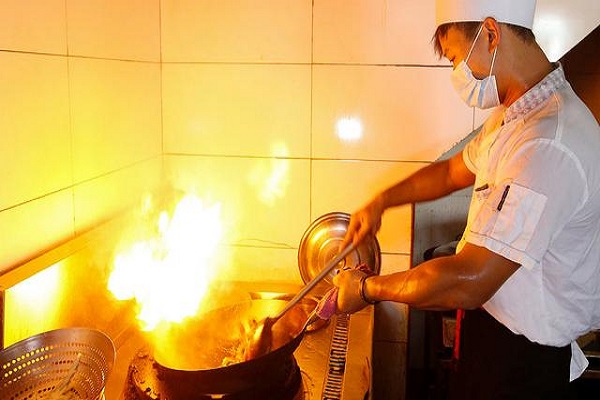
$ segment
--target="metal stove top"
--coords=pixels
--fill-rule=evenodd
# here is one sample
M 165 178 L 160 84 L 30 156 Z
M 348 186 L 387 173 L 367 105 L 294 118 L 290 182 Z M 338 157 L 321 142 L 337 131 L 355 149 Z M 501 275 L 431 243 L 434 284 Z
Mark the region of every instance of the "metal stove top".
M 371 388 L 372 343 L 374 314 L 373 305 L 351 316 L 336 316 L 323 328 L 313 332 L 307 332 L 294 354 L 302 376 L 303 399 L 308 400 L 324 399 L 361 400 L 370 398 Z M 114 339 L 117 350 L 117 361 L 109 377 L 105 391 L 107 400 L 123 399 L 123 390 L 126 383 L 128 370 L 132 361 L 142 348 L 148 345 L 143 336 L 135 327 L 127 327 Z M 274 293 L 295 293 L 303 286 L 292 284 L 265 284 L 254 282 L 239 283 L 239 286 L 249 290 L 258 288 Z

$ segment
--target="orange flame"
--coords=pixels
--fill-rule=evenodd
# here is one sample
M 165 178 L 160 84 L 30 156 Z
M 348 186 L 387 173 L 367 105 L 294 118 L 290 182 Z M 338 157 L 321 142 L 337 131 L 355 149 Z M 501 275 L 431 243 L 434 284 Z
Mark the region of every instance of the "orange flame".
M 118 300 L 134 299 L 139 306 L 138 318 L 144 330 L 149 331 L 154 329 L 162 322 L 180 322 L 185 318 L 197 314 L 212 282 L 217 276 L 214 259 L 222 234 L 222 224 L 220 220 L 220 204 L 208 207 L 196 196 L 188 195 L 178 203 L 171 218 L 166 211 L 161 212 L 157 222 L 157 237 L 135 243 L 127 250 L 118 254 L 114 261 L 114 269 L 109 277 L 108 288 Z

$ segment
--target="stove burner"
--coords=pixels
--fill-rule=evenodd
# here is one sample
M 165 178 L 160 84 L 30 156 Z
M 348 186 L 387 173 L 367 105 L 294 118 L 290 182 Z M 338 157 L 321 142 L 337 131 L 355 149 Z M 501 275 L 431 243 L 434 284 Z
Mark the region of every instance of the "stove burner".
M 249 382 L 236 382 L 234 391 L 223 390 L 222 385 L 218 382 L 201 382 L 197 380 L 177 379 L 165 376 L 160 365 L 152 357 L 149 351 L 142 349 L 135 356 L 129 367 L 128 374 L 122 398 L 124 400 L 208 400 L 213 399 L 236 400 L 280 399 L 285 400 L 299 400 L 303 399 L 302 377 L 297 362 L 292 355 L 283 365 L 272 371 L 262 379 Z M 176 371 L 184 375 L 186 371 Z M 219 390 L 207 390 L 211 387 Z

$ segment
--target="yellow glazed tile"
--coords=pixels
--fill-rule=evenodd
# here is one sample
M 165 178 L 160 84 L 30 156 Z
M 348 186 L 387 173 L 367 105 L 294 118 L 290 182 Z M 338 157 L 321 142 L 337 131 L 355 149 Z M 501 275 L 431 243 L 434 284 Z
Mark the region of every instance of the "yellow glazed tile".
M 160 187 L 162 174 L 162 158 L 160 156 L 79 184 L 74 187 L 74 217 L 76 233 L 81 233 L 125 211 L 134 211 L 141 203 L 145 195 L 154 192 Z
M 4 345 L 8 346 L 37 334 L 64 327 L 64 321 L 60 321 L 60 307 L 65 303 L 61 297 L 61 291 L 65 277 L 61 267 L 63 263 L 59 262 L 29 277 L 6 290 L 3 313 L 5 330 Z
M 337 211 L 351 213 L 364 205 L 376 194 L 426 165 L 425 163 L 372 162 L 366 161 L 345 161 L 317 160 L 312 162 L 311 201 L 312 208 L 311 212 L 313 219 L 328 212 Z M 382 252 L 410 254 L 411 244 L 412 216 L 411 206 L 407 205 L 389 210 L 384 214 L 381 228 L 377 236 Z
M 0 53 L 0 111 L 0 158 L 3 172 L 2 189 L 0 189 L 0 210 L 69 186 L 72 182 L 71 163 L 71 143 L 69 125 L 67 62 L 65 58 L 49 56 L 12 53 Z
M 70 65 L 74 169 L 76 183 L 103 174 L 161 154 L 160 65 L 109 60 L 70 59 Z
M 69 51 L 70 55 L 78 55 L 103 58 L 111 58 L 128 60 L 160 61 L 160 13 L 159 0 L 129 0 L 125 1 L 95 0 L 67 0 L 68 31 Z
M 435 56 L 431 42 L 435 29 L 435 5 L 433 1 L 400 0 L 396 1 L 378 0 L 314 0 L 314 62 L 374 64 L 406 64 L 437 65 L 448 63 L 444 60 L 440 60 Z
M 403 254 L 383 253 L 381 259 L 381 269 L 380 274 L 385 275 L 408 270 L 411 264 L 411 258 L 410 254 Z
M 164 153 L 215 155 L 260 156 L 271 157 L 308 157 L 310 144 L 310 67 L 294 65 L 204 65 L 196 64 L 170 65 L 166 64 L 163 69 Z
M 74 231 L 73 222 L 73 197 L 71 188 L 56 192 L 4 211 L 0 211 L 0 240 L 2 244 L 0 248 L 0 271 L 19 264 L 73 236 Z
M 312 13 L 311 0 L 264 1 L 258 0 L 162 0 L 161 4 L 162 12 L 162 55 L 164 61 L 241 62 L 277 62 L 308 63 L 311 59 Z
M 296 248 L 309 221 L 309 164 L 307 160 L 258 158 L 179 156 L 166 156 L 165 161 L 166 177 L 173 187 L 183 192 L 196 195 L 209 205 L 220 205 L 224 234 L 223 241 L 234 245 L 256 247 L 268 247 L 288 249 Z
M 0 49 L 39 52 L 65 55 L 67 51 L 65 0 L 31 0 L 27 1 L 17 0 L 3 0 L 1 4 L 0 21 Z
M 342 66 L 320 65 L 314 67 L 313 108 L 313 157 L 322 158 L 415 161 L 433 161 L 472 131 L 472 112 L 458 97 L 451 86 L 448 68 L 357 66 Z
M 220 277 L 233 281 L 252 282 L 281 282 L 302 284 L 302 280 L 299 269 L 297 259 L 297 249 L 293 248 L 284 248 L 253 246 L 224 246 L 219 249 L 219 257 L 221 262 L 219 266 L 220 272 Z

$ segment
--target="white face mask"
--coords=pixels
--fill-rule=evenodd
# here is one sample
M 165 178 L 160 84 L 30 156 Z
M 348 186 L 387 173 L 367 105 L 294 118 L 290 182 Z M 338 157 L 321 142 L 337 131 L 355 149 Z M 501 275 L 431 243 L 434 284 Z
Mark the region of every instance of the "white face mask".
M 498 106 L 500 103 L 495 77 L 492 73 L 497 50 L 497 46 L 494 52 L 488 77 L 480 80 L 474 77 L 471 70 L 467 64 L 469 58 L 473 50 L 475 44 L 483 28 L 483 24 L 477 34 L 472 44 L 466 59 L 460 62 L 458 66 L 451 72 L 451 81 L 456 91 L 467 105 L 471 107 L 476 107 L 482 109 L 486 109 Z

